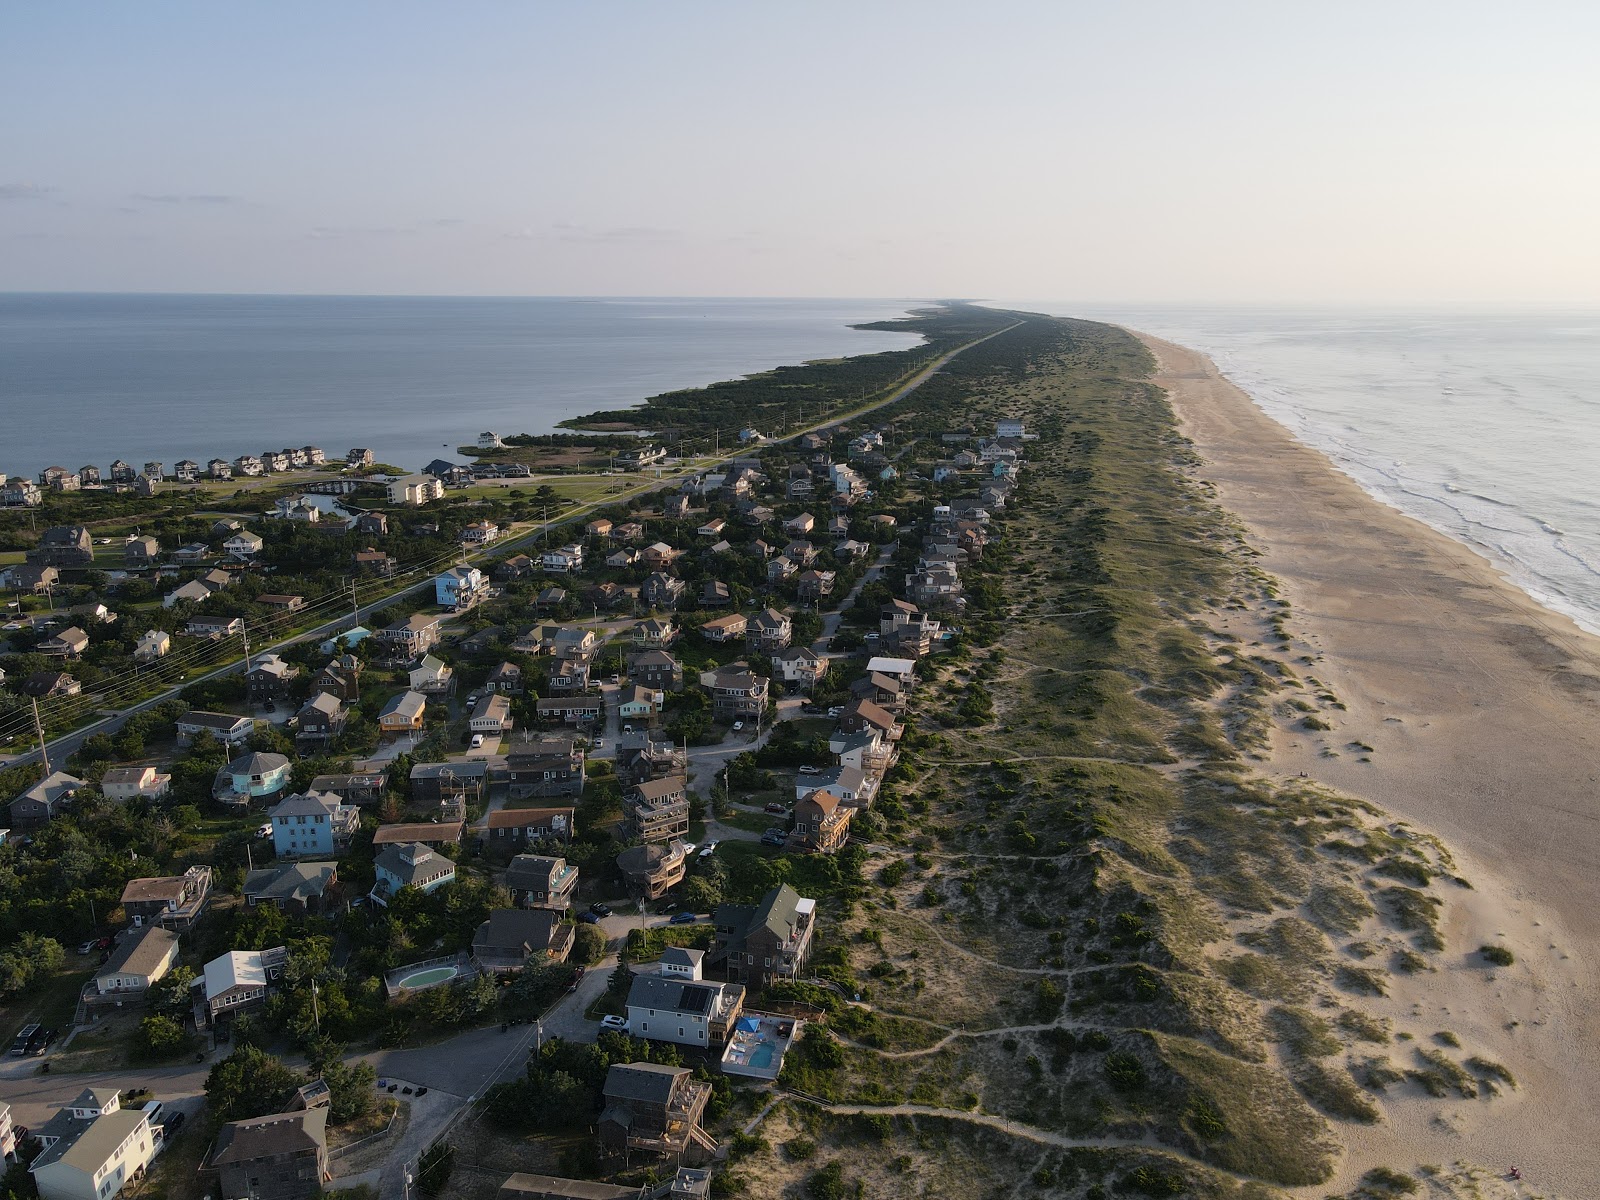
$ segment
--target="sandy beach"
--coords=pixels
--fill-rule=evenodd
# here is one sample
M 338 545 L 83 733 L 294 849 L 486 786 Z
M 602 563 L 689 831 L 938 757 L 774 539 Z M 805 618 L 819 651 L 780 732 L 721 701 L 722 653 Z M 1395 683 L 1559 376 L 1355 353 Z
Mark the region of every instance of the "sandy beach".
M 1451 968 L 1412 980 L 1389 1001 L 1412 1014 L 1437 1012 L 1441 1025 L 1502 1055 L 1522 1085 L 1514 1093 L 1445 1119 L 1423 1100 L 1406 1101 L 1390 1123 L 1371 1129 L 1343 1129 L 1351 1153 L 1335 1184 L 1349 1185 L 1367 1165 L 1470 1161 L 1521 1166 L 1533 1192 L 1585 1195 L 1600 1174 L 1600 1077 L 1582 1065 L 1594 1053 L 1600 996 L 1595 965 L 1600 956 L 1600 640 L 1534 602 L 1468 548 L 1372 498 L 1320 453 L 1299 443 L 1199 353 L 1140 334 L 1159 361 L 1158 374 L 1222 504 L 1248 526 L 1248 539 L 1292 606 L 1296 652 L 1317 659 L 1301 668 L 1330 686 L 1347 707 L 1326 733 L 1280 728 L 1266 770 L 1281 775 L 1305 773 L 1443 837 L 1474 884 L 1447 921 Z M 1489 980 L 1472 953 L 1486 940 L 1518 947 L 1518 962 Z

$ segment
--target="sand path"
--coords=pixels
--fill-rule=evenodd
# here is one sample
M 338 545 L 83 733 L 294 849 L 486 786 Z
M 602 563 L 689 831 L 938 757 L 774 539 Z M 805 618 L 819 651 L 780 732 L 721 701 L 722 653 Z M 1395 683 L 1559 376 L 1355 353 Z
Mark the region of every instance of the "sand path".
M 1533 1187 L 1586 1196 L 1600 1175 L 1600 1073 L 1591 1068 L 1600 1016 L 1600 730 L 1600 641 L 1531 600 L 1470 549 L 1369 497 L 1356 483 L 1262 412 L 1202 354 L 1140 334 L 1160 363 L 1158 375 L 1224 506 L 1248 524 L 1251 542 L 1293 606 L 1291 628 L 1324 658 L 1301 669 L 1326 682 L 1349 707 L 1330 734 L 1286 733 L 1275 744 L 1269 771 L 1289 775 L 1302 772 L 1440 833 L 1480 887 L 1448 931 L 1450 968 L 1420 981 L 1405 1002 L 1440 1013 L 1440 1025 L 1497 1039 L 1523 1086 L 1512 1097 L 1473 1104 L 1464 1118 L 1440 1122 L 1440 1106 L 1407 1101 L 1391 1124 L 1368 1130 L 1343 1126 L 1352 1156 L 1337 1182 L 1346 1185 L 1364 1163 L 1477 1161 L 1520 1165 Z M 1492 983 L 1469 956 L 1485 938 L 1519 945 L 1519 963 Z M 1373 746 L 1372 763 L 1322 754 L 1355 738 Z

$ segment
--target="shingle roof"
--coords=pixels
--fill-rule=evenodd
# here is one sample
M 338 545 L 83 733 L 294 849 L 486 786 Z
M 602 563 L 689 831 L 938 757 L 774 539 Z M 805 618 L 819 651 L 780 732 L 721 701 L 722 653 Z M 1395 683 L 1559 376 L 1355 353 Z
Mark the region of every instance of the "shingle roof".
M 158 926 L 150 926 L 134 936 L 125 938 L 104 966 L 97 973 L 97 978 L 120 974 L 147 976 L 165 961 L 178 941 L 178 935 Z
M 326 1123 L 329 1111 L 325 1106 L 302 1111 L 276 1114 L 227 1124 L 219 1131 L 211 1160 L 213 1166 L 245 1163 L 296 1152 L 326 1149 Z
M 631 1063 L 627 1064 L 614 1064 L 609 1068 L 603 1091 L 607 1101 L 637 1101 L 653 1104 L 665 1104 L 669 1102 L 679 1078 L 689 1075 L 688 1069 L 651 1063 Z

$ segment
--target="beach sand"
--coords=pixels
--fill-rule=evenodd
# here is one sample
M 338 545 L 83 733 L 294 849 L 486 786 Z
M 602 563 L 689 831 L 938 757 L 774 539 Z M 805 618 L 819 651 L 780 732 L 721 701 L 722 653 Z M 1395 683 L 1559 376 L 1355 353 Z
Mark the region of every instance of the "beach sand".
M 1469 1162 L 1522 1168 L 1527 1188 L 1503 1194 L 1588 1196 L 1600 1177 L 1600 1072 L 1591 1067 L 1600 1019 L 1600 653 L 1600 640 L 1537 604 L 1470 549 L 1372 498 L 1320 453 L 1296 441 L 1199 353 L 1139 334 L 1160 362 L 1155 382 L 1166 390 L 1222 505 L 1244 522 L 1263 569 L 1279 580 L 1300 653 L 1317 659 L 1296 669 L 1327 684 L 1346 706 L 1325 734 L 1287 725 L 1279 729 L 1265 771 L 1279 775 L 1307 774 L 1444 838 L 1474 890 L 1459 890 L 1446 915 L 1447 966 L 1435 974 L 1401 977 L 1385 1006 L 1413 1027 L 1452 1031 L 1463 1044 L 1511 1067 L 1520 1086 L 1506 1096 L 1448 1105 L 1421 1096 L 1386 1103 L 1389 1119 L 1374 1128 L 1338 1123 L 1350 1153 L 1336 1180 L 1306 1196 L 1352 1186 L 1367 1167 Z M 1474 952 L 1488 941 L 1514 948 L 1518 962 L 1494 971 Z

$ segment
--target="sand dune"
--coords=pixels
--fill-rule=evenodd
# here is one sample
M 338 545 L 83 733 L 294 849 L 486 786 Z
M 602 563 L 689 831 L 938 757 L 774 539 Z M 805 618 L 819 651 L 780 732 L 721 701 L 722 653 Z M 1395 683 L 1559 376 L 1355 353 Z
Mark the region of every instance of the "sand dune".
M 1419 1098 L 1391 1108 L 1393 1124 L 1346 1132 L 1350 1156 L 1335 1185 L 1347 1188 L 1367 1165 L 1470 1162 L 1523 1167 L 1528 1189 L 1504 1194 L 1587 1196 L 1600 1176 L 1600 1074 L 1590 1069 L 1600 1011 L 1600 641 L 1532 601 L 1468 548 L 1379 502 L 1261 411 L 1203 355 L 1141 334 L 1160 363 L 1159 376 L 1224 505 L 1249 526 L 1251 542 L 1293 606 L 1291 629 L 1317 661 L 1302 668 L 1328 685 L 1348 707 L 1328 733 L 1281 730 L 1266 770 L 1282 774 L 1306 773 L 1443 836 L 1477 887 L 1453 903 L 1447 921 L 1449 969 L 1402 981 L 1388 1003 L 1396 1011 L 1426 1016 L 1512 1067 L 1522 1085 L 1510 1095 L 1452 1111 Z M 1490 972 L 1474 952 L 1490 940 L 1517 948 L 1516 965 Z

